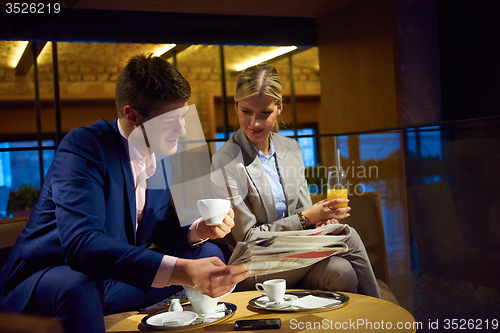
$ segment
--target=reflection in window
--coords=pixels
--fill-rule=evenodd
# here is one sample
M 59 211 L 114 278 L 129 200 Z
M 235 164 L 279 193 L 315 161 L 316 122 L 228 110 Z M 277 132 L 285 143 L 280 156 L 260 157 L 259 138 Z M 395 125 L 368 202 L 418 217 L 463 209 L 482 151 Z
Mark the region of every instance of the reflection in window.
M 366 191 L 369 192 L 375 191 L 379 192 L 381 196 L 382 212 L 386 235 L 386 248 L 389 255 L 393 256 L 405 247 L 405 241 L 397 227 L 397 221 L 401 220 L 401 211 L 399 208 L 398 189 L 394 185 L 392 177 L 395 175 L 392 168 L 397 168 L 398 163 L 398 158 L 396 154 L 401 148 L 401 134 L 398 132 L 391 132 L 387 133 L 380 133 L 359 135 L 359 153 L 361 166 L 370 167 L 375 166 L 379 169 L 376 176 L 362 181 Z M 390 266 L 391 273 L 397 273 L 397 268 Z M 386 175 L 379 178 L 378 172 Z
M 387 158 L 393 153 L 401 148 L 400 143 L 400 133 L 380 133 L 378 134 L 369 134 L 359 135 L 359 154 L 361 161 L 374 160 L 376 161 Z M 349 159 L 349 151 L 348 136 L 337 136 L 337 142 L 340 152 L 341 157 L 345 159 Z
M 431 164 L 434 162 L 442 161 L 443 157 L 442 152 L 441 126 L 429 126 L 407 131 L 406 136 L 407 146 L 407 150 L 411 159 L 414 161 L 421 161 L 419 162 L 427 161 L 426 165 Z M 425 174 L 420 176 L 417 184 L 428 184 L 444 180 L 442 174 Z
M 379 160 L 387 158 L 394 152 L 400 149 L 400 133 L 385 133 L 383 134 L 368 134 L 359 136 L 359 148 L 360 158 L 362 161 L 371 160 Z
M 419 142 L 417 143 L 417 130 L 409 130 L 407 133 L 407 148 L 411 155 L 415 158 L 419 157 L 426 158 L 428 157 L 437 158 L 442 161 L 442 149 L 441 130 L 440 126 L 431 126 L 427 127 L 423 127 L 418 129 Z
M 348 159 L 349 157 L 348 138 L 348 136 L 337 136 L 336 138 L 337 140 L 337 144 L 340 152 L 340 156 L 343 158 Z

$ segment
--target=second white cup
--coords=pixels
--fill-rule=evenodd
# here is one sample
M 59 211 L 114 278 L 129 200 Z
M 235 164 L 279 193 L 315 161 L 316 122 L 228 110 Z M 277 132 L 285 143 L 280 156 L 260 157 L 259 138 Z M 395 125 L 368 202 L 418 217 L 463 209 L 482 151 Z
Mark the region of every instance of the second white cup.
M 225 217 L 229 211 L 230 207 L 230 200 L 224 199 L 203 199 L 197 201 L 197 207 L 200 214 L 203 218 L 208 226 L 220 225 Z
M 231 292 L 225 294 L 219 297 L 215 298 L 203 294 L 194 288 L 189 286 L 183 286 L 187 296 L 193 308 L 194 312 L 201 314 L 215 313 L 219 301 L 224 297 L 230 294 Z
M 271 279 L 273 280 L 268 280 L 262 283 L 257 283 L 255 286 L 258 291 L 265 292 L 270 302 L 282 302 L 285 294 L 286 288 L 286 279 Z

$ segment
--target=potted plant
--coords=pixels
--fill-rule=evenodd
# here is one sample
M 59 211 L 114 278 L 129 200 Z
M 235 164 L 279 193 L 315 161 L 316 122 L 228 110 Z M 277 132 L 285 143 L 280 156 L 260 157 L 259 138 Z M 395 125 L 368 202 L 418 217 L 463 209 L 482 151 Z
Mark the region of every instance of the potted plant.
M 22 216 L 29 216 L 38 198 L 40 193 L 39 189 L 31 185 L 27 184 L 21 184 L 17 190 L 11 190 L 7 207 L 7 214 L 11 214 L 15 217 Z

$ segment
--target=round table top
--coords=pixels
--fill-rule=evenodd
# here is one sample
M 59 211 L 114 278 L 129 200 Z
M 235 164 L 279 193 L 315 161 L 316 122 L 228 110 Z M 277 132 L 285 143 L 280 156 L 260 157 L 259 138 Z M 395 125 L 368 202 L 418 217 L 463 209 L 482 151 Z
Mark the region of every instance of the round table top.
M 243 292 L 234 292 L 225 297 L 221 301 L 235 304 L 238 308 L 234 315 L 225 320 L 209 326 L 185 329 L 191 332 L 230 332 L 234 331 L 234 324 L 236 320 L 281 318 L 281 332 L 313 332 L 333 330 L 340 330 L 344 332 L 356 332 L 371 331 L 384 332 L 388 331 L 409 332 L 416 332 L 417 324 L 411 314 L 405 309 L 393 303 L 384 300 L 357 294 L 341 292 L 351 297 L 349 301 L 342 306 L 326 309 L 295 312 L 279 312 L 264 310 L 260 310 L 248 305 L 250 300 L 262 294 L 257 291 L 247 291 Z M 149 331 L 141 323 L 142 318 L 151 313 L 163 310 L 169 307 L 161 307 L 133 315 L 113 325 L 107 332 L 134 332 Z M 276 330 L 260 330 L 257 332 L 276 332 Z

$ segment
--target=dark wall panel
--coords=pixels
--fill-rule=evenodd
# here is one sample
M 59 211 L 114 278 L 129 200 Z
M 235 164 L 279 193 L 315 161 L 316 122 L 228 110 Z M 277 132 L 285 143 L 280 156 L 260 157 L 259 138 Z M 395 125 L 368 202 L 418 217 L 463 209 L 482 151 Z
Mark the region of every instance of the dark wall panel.
M 269 17 L 240 16 L 236 15 L 213 15 L 178 13 L 167 13 L 66 9 L 58 14 L 6 14 L 6 7 L 2 5 L 0 16 L 0 40 L 44 40 L 98 42 L 203 44 L 250 45 L 284 45 L 313 46 L 317 45 L 316 36 L 316 19 L 307 18 Z

